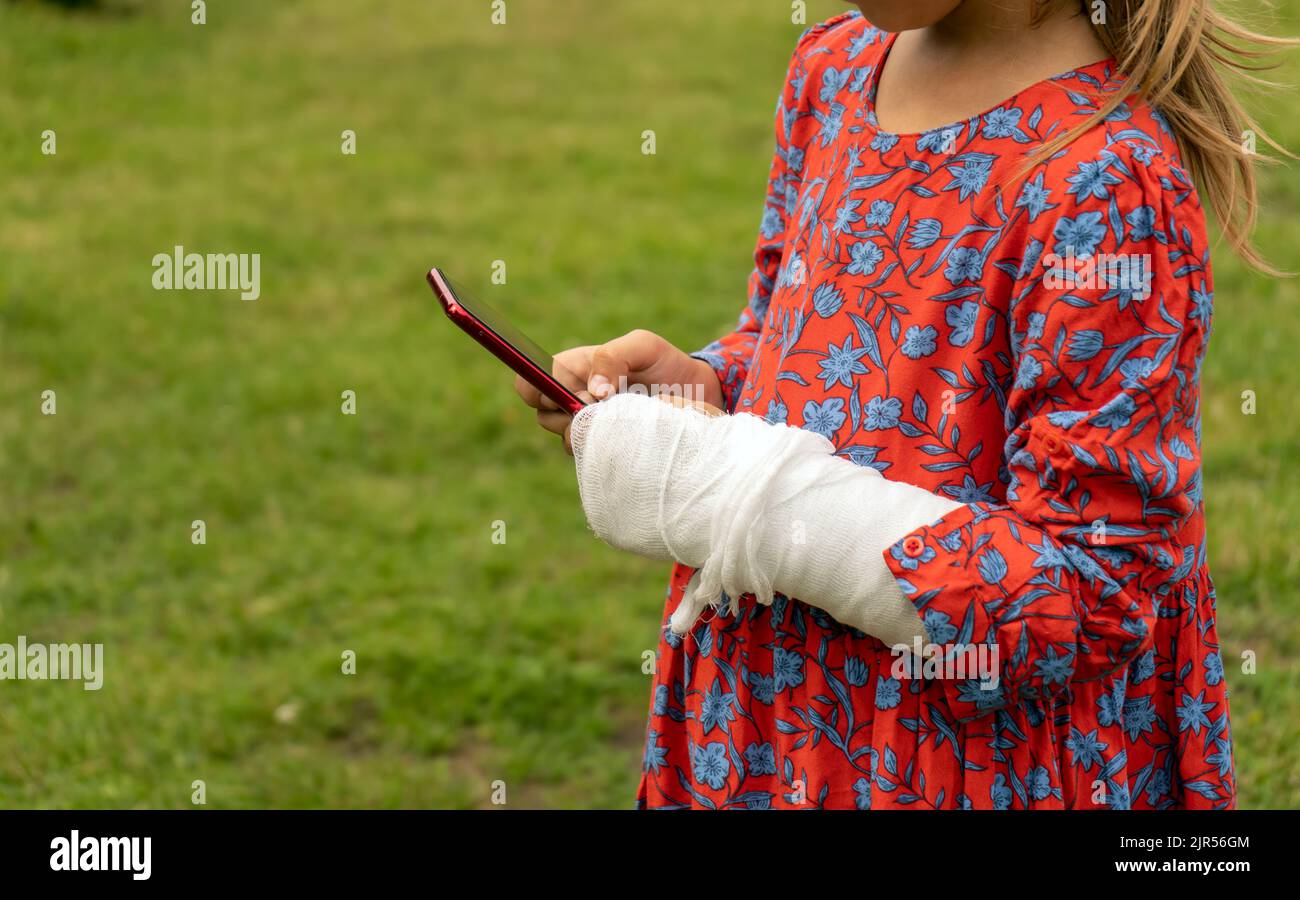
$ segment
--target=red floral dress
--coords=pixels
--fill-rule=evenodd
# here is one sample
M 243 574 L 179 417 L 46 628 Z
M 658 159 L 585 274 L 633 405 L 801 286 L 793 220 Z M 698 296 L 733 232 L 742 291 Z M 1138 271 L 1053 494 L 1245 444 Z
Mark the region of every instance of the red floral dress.
M 1230 808 L 1235 794 L 1226 687 L 1206 559 L 1199 442 L 1199 374 L 1210 326 L 1212 288 L 1203 210 L 1167 125 L 1153 109 L 1131 101 L 1038 168 L 1022 171 L 1024 155 L 1086 116 L 1115 76 L 1113 61 L 1100 62 L 1034 85 L 987 113 L 920 135 L 889 134 L 876 127 L 874 86 L 893 39 L 852 12 L 809 30 L 798 44 L 776 115 L 777 146 L 746 307 L 736 329 L 698 354 L 717 369 L 730 410 L 822 432 L 847 459 L 959 501 L 962 508 L 899 541 L 883 555 L 935 644 L 981 648 L 998 661 L 995 691 L 973 678 L 899 678 L 887 647 L 804 603 L 779 596 L 769 608 L 742 597 L 737 615 L 710 609 L 683 639 L 664 629 L 658 656 L 638 801 L 640 807 L 919 808 Z M 679 565 L 672 576 L 665 617 L 675 609 L 692 570 Z

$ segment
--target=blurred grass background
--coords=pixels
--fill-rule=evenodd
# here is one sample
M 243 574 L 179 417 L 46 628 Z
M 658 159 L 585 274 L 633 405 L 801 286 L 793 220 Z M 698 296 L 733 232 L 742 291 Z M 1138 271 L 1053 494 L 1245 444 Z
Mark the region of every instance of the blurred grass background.
M 784 0 L 693 3 L 508 0 L 508 24 L 492 26 L 488 1 L 211 0 L 203 27 L 190 24 L 190 3 L 141 0 L 62 5 L 1 0 L 0 26 L 0 641 L 103 641 L 106 685 L 0 682 L 0 806 L 186 807 L 199 778 L 211 807 L 473 807 L 490 805 L 491 781 L 505 780 L 509 806 L 630 807 L 634 795 L 649 686 L 641 654 L 655 647 L 666 569 L 604 548 L 585 529 L 568 460 L 513 397 L 508 373 L 443 320 L 421 277 L 438 263 L 512 314 L 542 345 L 557 349 L 651 326 L 684 347 L 698 347 L 730 325 L 741 305 L 770 153 L 772 105 L 798 32 Z M 1204 376 L 1206 493 L 1243 807 L 1299 807 L 1300 425 L 1300 282 L 1251 275 L 1224 251 L 1216 257 L 1216 330 Z M 151 290 L 152 256 L 179 244 L 195 252 L 260 252 L 263 296 Z M 1300 169 L 1276 167 L 1264 174 L 1261 243 L 1277 264 L 1300 270 Z M 1287 146 L 1300 149 L 1293 89 L 1254 104 Z M 1287 2 L 1263 27 L 1296 35 L 1298 2 Z M 508 284 L 488 287 L 491 263 L 506 261 Z M 1292 56 L 1276 77 L 1296 85 L 1300 59 Z M 57 132 L 57 156 L 39 153 L 43 130 Z M 57 391 L 57 416 L 39 414 L 45 389 Z M 340 153 L 342 130 L 356 130 L 357 155 Z M 658 155 L 641 155 L 643 130 L 657 132 Z M 207 545 L 190 544 L 192 520 L 206 521 Z M 341 415 L 342 391 L 356 391 L 358 415 Z M 1243 390 L 1258 393 L 1258 415 L 1241 414 Z M 811 2 L 810 23 L 843 6 Z M 343 651 L 357 653 L 356 675 L 340 673 Z M 1239 673 L 1242 652 L 1256 654 L 1257 674 Z M 506 544 L 492 543 L 494 521 L 506 522 Z

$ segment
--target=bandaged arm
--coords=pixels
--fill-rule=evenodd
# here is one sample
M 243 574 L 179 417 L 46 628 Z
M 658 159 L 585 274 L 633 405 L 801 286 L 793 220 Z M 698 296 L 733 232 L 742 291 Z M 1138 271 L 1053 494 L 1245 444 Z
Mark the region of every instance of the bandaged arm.
M 831 442 L 815 432 L 768 423 L 749 414 L 714 417 L 637 394 L 624 394 L 585 408 L 575 418 L 571 431 L 580 495 L 590 526 L 609 545 L 654 559 L 675 560 L 698 569 L 670 623 L 674 633 L 686 633 L 706 606 L 747 593 L 770 605 L 776 592 L 820 608 L 839 621 L 892 645 L 926 637 L 919 615 L 899 587 L 883 558 L 885 550 L 914 530 L 938 520 L 961 505 L 915 486 L 888 480 L 874 470 L 835 456 Z

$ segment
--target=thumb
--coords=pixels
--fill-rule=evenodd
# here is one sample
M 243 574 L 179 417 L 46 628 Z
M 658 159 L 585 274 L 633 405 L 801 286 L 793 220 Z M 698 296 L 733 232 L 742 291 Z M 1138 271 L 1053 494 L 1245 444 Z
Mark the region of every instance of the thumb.
M 663 356 L 667 341 L 658 335 L 643 329 L 638 329 L 597 347 L 592 356 L 587 388 L 590 393 L 598 399 L 603 399 L 614 394 L 619 386 L 628 382 L 640 383 L 636 375 L 649 369 Z

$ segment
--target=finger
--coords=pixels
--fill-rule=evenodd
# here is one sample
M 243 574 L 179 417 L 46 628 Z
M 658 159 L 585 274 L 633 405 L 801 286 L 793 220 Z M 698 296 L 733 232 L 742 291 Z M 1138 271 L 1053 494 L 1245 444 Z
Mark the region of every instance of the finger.
M 574 454 L 571 438 L 571 426 L 572 420 L 570 417 L 569 421 L 569 425 L 565 427 L 562 437 L 564 449 L 568 455 L 573 456 Z
M 520 375 L 516 375 L 514 385 L 516 392 L 526 405 L 535 408 L 540 408 L 541 402 L 543 396 L 537 388 L 532 385 Z
M 586 345 L 568 349 L 556 355 L 552 362 L 552 376 L 569 390 L 575 392 L 587 388 L 592 356 L 597 347 Z
M 527 405 L 539 410 L 556 410 L 560 407 L 548 396 L 522 379 L 517 377 L 516 390 Z
M 553 358 L 552 371 L 553 377 L 571 391 L 576 392 L 586 388 L 585 372 L 589 369 L 590 358 L 595 347 L 590 345 L 584 345 L 561 352 Z M 516 392 L 525 404 L 536 409 L 556 410 L 561 407 L 521 376 L 516 375 L 514 384 Z
M 543 410 L 554 411 L 564 411 L 566 415 L 571 415 L 565 408 L 560 406 L 556 402 L 546 395 L 542 394 L 539 401 L 538 408 Z M 587 390 L 579 388 L 571 387 L 569 388 L 581 402 L 588 405 L 597 401 Z
M 725 415 L 724 411 L 706 402 L 687 398 L 674 394 L 657 394 L 658 399 L 681 408 L 692 408 L 712 417 Z
M 538 424 L 546 430 L 559 435 L 563 435 L 569 427 L 572 418 L 568 413 L 561 411 L 553 411 L 539 410 L 537 414 Z
M 625 385 L 631 374 L 649 369 L 664 355 L 666 342 L 662 337 L 643 329 L 638 329 L 595 348 L 592 355 L 589 375 L 586 387 L 597 399 L 604 399 L 613 394 L 619 385 Z

